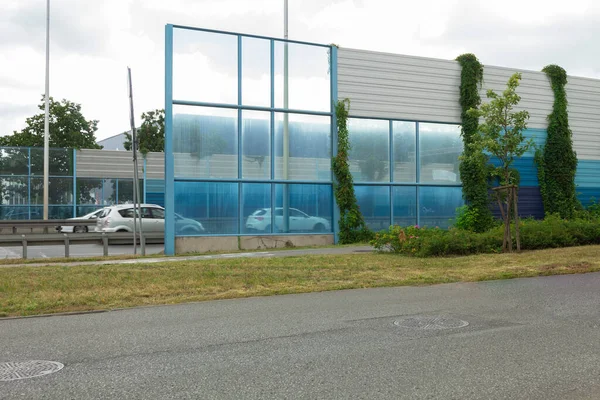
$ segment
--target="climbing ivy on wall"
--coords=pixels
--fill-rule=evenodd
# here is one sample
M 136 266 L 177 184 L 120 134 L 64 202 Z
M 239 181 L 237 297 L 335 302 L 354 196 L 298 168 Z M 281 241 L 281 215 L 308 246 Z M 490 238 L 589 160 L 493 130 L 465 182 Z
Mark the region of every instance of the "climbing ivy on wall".
M 475 147 L 473 145 L 478 129 L 478 117 L 467 112 L 471 109 L 477 109 L 481 102 L 478 89 L 481 85 L 483 77 L 483 66 L 474 54 L 462 54 L 456 59 L 461 66 L 460 102 L 462 110 L 461 114 L 462 124 L 462 135 L 464 146 L 464 151 L 460 158 L 459 170 L 463 188 L 463 196 L 467 204 L 469 217 L 469 226 L 464 226 L 464 228 L 478 232 L 483 232 L 490 228 L 493 222 L 493 218 L 489 207 L 488 184 L 488 157 Z
M 347 125 L 348 114 L 350 101 L 347 98 L 335 104 L 337 131 L 337 154 L 333 159 L 333 170 L 336 180 L 334 188 L 334 194 L 340 211 L 339 228 L 339 240 L 340 244 L 354 243 L 370 239 L 371 233 L 366 226 L 362 215 L 359 209 L 354 191 L 353 180 L 350 170 L 348 160 L 348 156 L 350 148 Z
M 549 77 L 554 96 L 553 112 L 548 116 L 547 138 L 543 149 L 536 152 L 536 161 L 538 169 L 538 175 L 544 208 L 546 215 L 557 213 L 564 218 L 571 218 L 576 210 L 581 206 L 576 196 L 575 177 L 577 162 L 576 154 L 573 150 L 572 133 L 569 127 L 565 86 L 567 82 L 567 75 L 565 70 L 557 65 L 548 65 L 541 70 Z

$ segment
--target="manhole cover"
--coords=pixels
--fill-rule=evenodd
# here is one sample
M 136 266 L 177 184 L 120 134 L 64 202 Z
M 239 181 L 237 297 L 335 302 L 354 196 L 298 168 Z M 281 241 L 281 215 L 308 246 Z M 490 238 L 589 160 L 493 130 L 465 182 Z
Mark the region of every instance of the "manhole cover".
M 401 327 L 425 330 L 431 330 L 450 329 L 461 328 L 470 324 L 466 321 L 454 318 L 439 316 L 413 316 L 394 321 L 394 325 Z
M 10 381 L 37 377 L 47 375 L 59 371 L 65 366 L 59 362 L 49 361 L 31 360 L 33 361 L 13 362 L 8 362 L 0 363 L 0 381 Z

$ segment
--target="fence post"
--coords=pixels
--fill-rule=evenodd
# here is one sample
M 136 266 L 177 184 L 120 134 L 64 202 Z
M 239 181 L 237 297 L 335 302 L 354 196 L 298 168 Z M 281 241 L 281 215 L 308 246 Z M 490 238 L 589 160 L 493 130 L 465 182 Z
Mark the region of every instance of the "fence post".
M 22 235 L 22 257 L 23 259 L 27 259 L 27 241 L 25 235 Z
M 64 238 L 65 250 L 65 258 L 69 258 L 70 253 L 69 250 L 69 245 L 70 243 L 69 238 L 67 234 L 64 234 L 65 240 Z
M 105 256 L 108 256 L 108 238 L 106 235 L 106 233 L 102 233 L 103 252 L 104 257 Z

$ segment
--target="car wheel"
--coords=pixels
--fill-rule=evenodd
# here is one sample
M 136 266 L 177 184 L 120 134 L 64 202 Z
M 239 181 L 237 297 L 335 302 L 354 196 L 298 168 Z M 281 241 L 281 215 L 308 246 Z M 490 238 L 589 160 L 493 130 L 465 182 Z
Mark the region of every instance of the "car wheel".
M 75 226 L 73 229 L 73 233 L 87 233 L 88 231 L 88 227 L 86 226 Z
M 313 227 L 313 231 L 318 232 L 325 232 L 325 226 L 323 224 L 319 223 Z

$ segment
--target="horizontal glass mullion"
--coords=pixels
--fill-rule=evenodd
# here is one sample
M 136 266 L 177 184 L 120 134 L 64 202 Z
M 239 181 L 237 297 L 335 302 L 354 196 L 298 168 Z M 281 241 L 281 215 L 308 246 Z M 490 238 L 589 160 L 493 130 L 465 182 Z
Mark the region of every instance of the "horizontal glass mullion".
M 173 105 L 195 106 L 202 107 L 222 108 L 231 109 L 238 109 L 254 111 L 269 111 L 282 112 L 292 114 L 317 115 L 320 116 L 332 116 L 333 112 L 309 111 L 311 110 L 296 109 L 274 108 L 262 106 L 240 105 L 228 103 L 230 104 L 204 102 L 177 100 L 173 100 Z
M 188 178 L 182 178 L 176 177 L 174 182 L 196 182 L 219 183 L 264 183 L 285 184 L 283 183 L 292 184 L 306 184 L 327 185 L 331 186 L 333 182 L 327 181 L 301 180 L 285 180 L 277 179 L 273 180 L 247 179 L 238 179 L 234 178 L 230 179 L 210 179 Z

